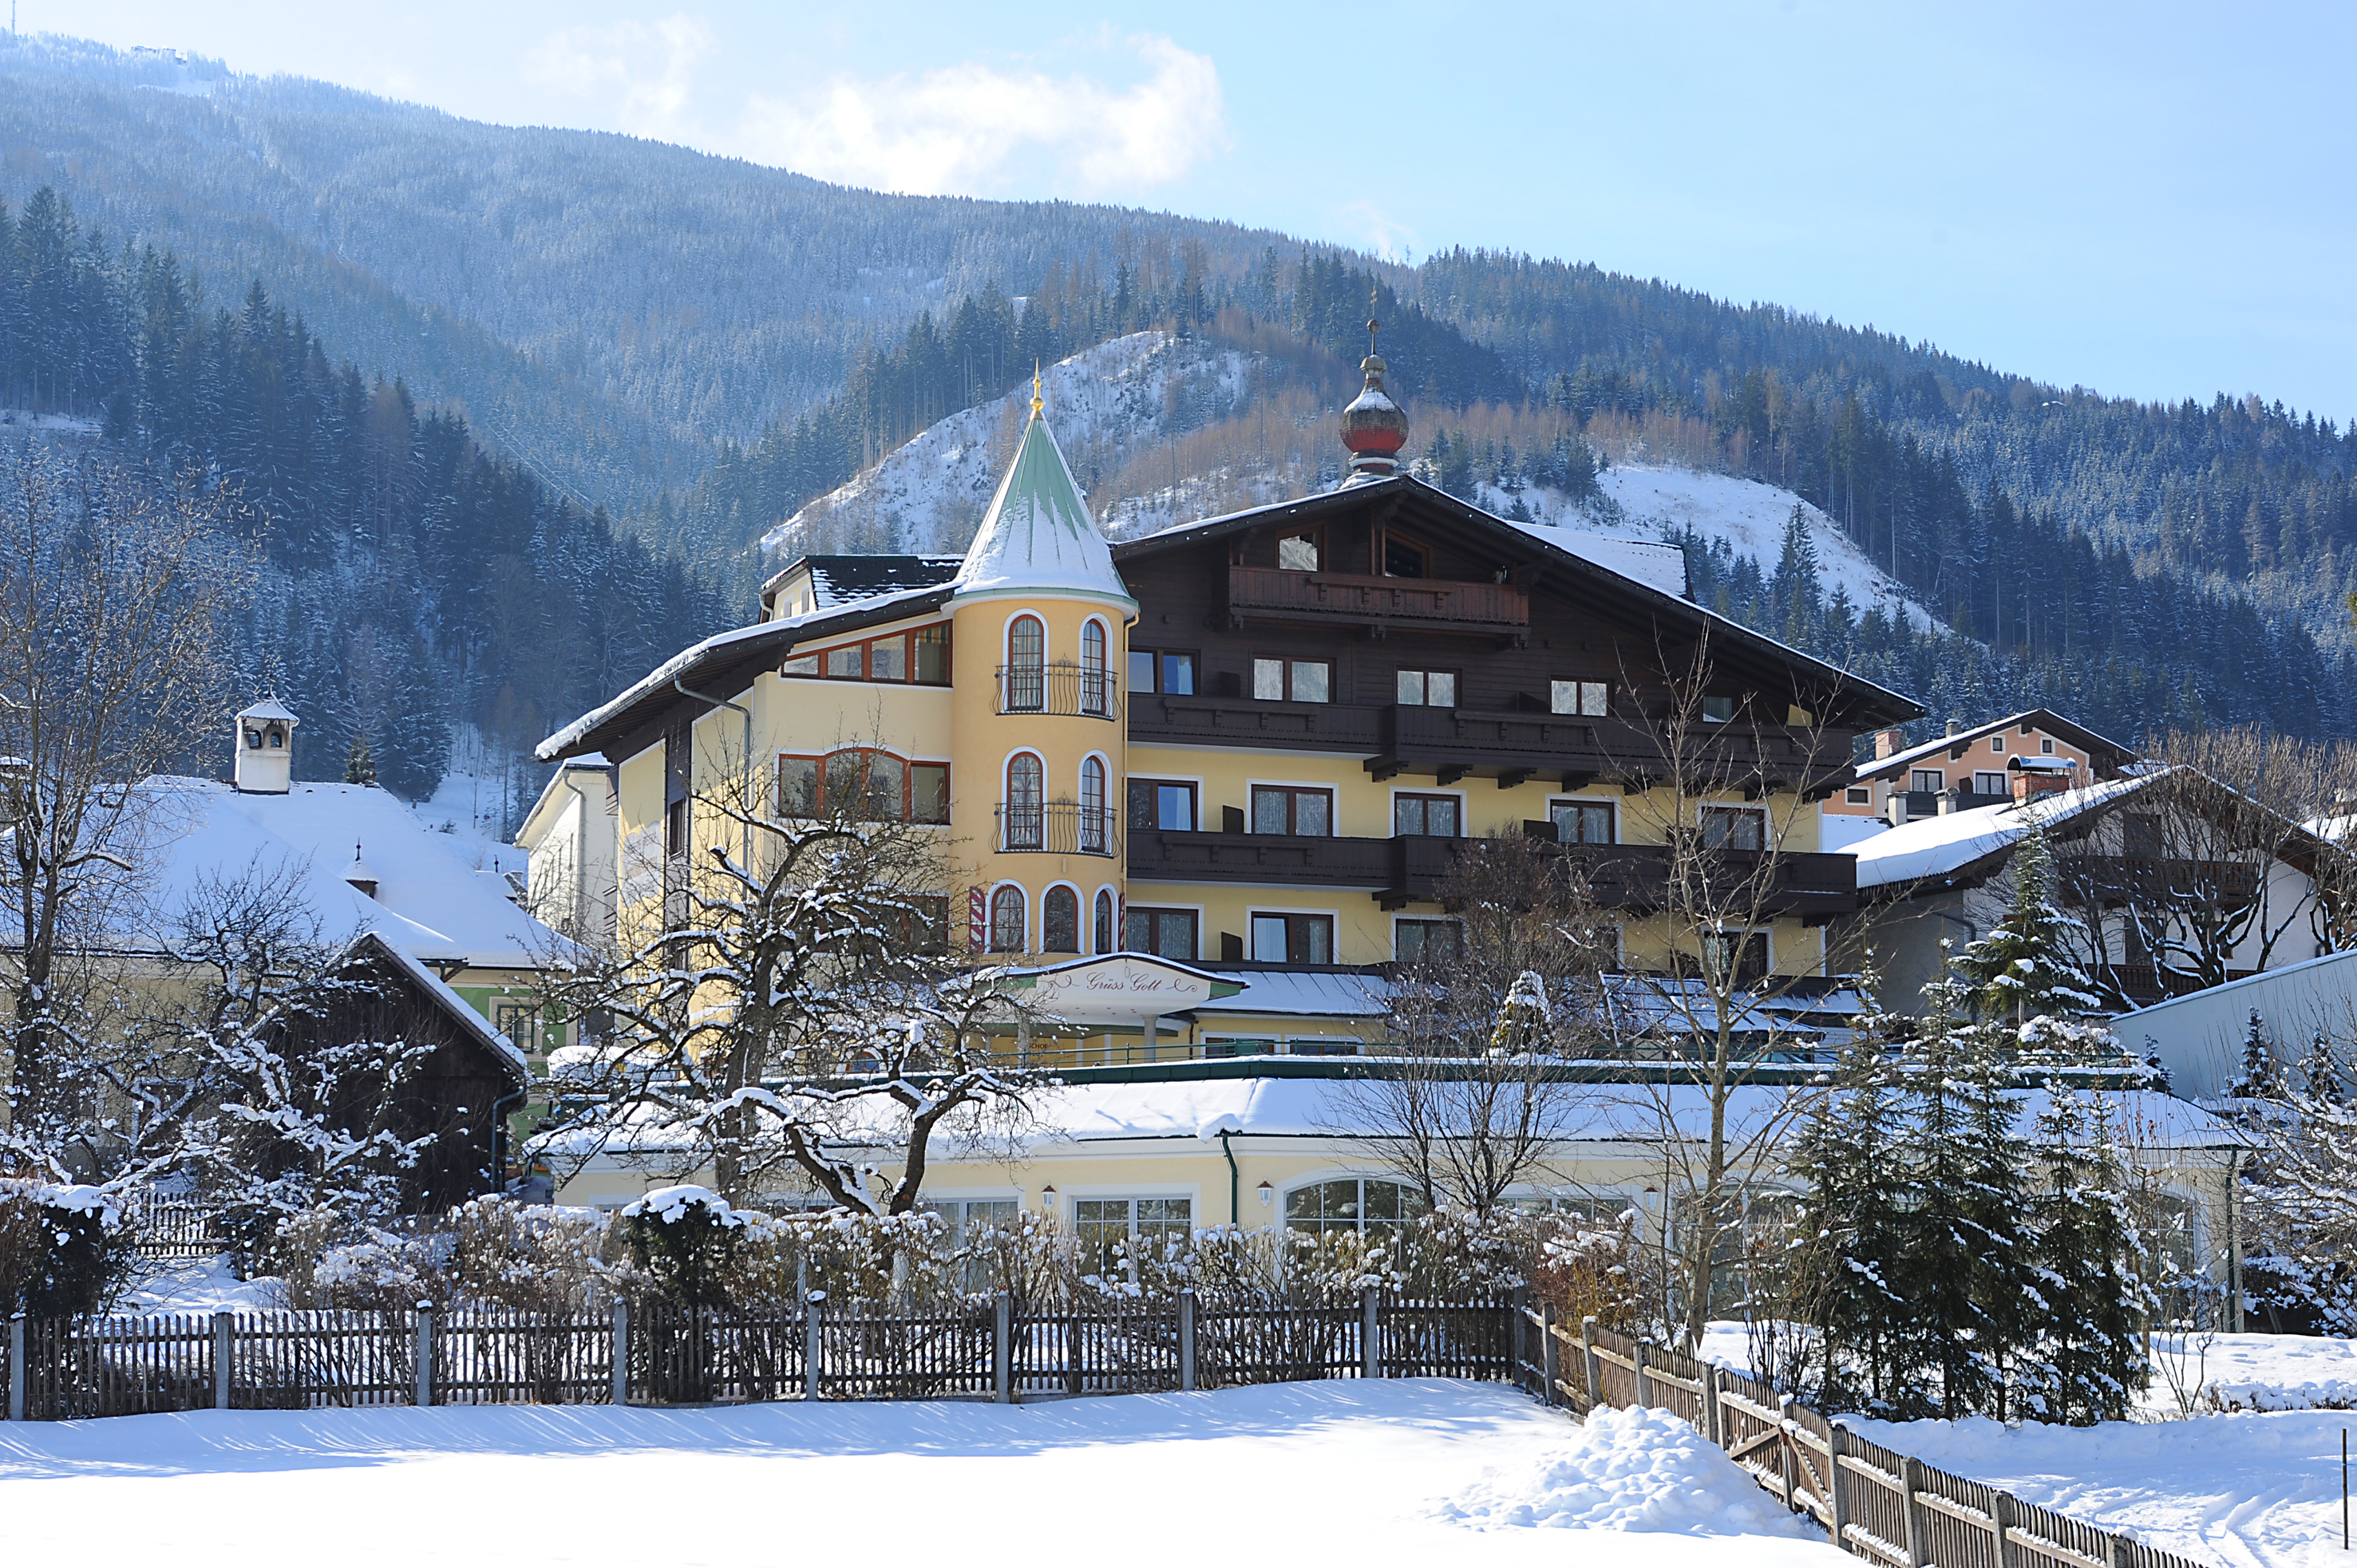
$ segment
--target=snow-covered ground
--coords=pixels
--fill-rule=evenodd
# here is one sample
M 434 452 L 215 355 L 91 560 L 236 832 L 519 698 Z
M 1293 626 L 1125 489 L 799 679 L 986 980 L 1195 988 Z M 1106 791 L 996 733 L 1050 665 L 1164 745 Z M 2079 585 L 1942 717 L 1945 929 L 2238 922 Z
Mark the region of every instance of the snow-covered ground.
M 1725 1459 L 1651 1432 L 1652 1417 L 1608 1418 L 1589 1432 L 1498 1385 L 1419 1380 L 1292 1384 L 1189 1395 L 1125 1396 L 1007 1408 L 974 1403 L 770 1405 L 675 1411 L 568 1407 L 200 1413 L 0 1426 L 0 1562 L 170 1563 L 177 1568 L 265 1568 L 331 1559 L 342 1568 L 522 1563 L 654 1568 L 802 1561 L 1051 1564 L 1068 1563 L 1518 1563 L 1641 1568 L 1835 1568 L 1832 1546 L 1803 1538 Z
M 2128 1529 L 2150 1545 L 2224 1568 L 2300 1568 L 2330 1560 L 2343 1563 L 2340 1539 L 2341 1443 L 2352 1420 L 2346 1412 L 2212 1414 L 2184 1421 L 2110 1423 L 2086 1430 L 2027 1423 L 2012 1430 L 1985 1418 L 1956 1423 L 1854 1423 L 1870 1440 L 1916 1455 L 1932 1466 L 2012 1491 L 2025 1499 L 2111 1529 Z
M 1852 1424 L 1875 1441 L 1935 1466 L 2107 1528 L 2129 1530 L 2154 1545 L 2221 1568 L 2303 1568 L 2329 1551 L 2339 1561 L 2341 1433 L 2357 1424 L 2349 1409 L 2309 1409 L 2317 1404 L 2357 1404 L 2357 1341 L 2290 1336 L 2222 1335 L 2172 1354 L 2169 1340 L 2156 1344 L 2189 1389 L 2200 1385 L 2236 1409 L 2186 1417 L 2168 1378 L 2157 1374 L 2134 1421 L 2084 1429 L 2026 1423 L 2012 1429 L 1986 1419 L 1897 1423 L 1856 1420 Z M 1706 1357 L 1740 1370 L 1749 1359 L 1742 1324 L 1712 1324 L 1703 1347 Z
M 156 1264 L 113 1309 L 119 1315 L 205 1313 L 276 1308 L 284 1305 L 283 1292 L 275 1277 L 242 1282 L 236 1277 L 226 1254 L 208 1260 L 172 1260 Z

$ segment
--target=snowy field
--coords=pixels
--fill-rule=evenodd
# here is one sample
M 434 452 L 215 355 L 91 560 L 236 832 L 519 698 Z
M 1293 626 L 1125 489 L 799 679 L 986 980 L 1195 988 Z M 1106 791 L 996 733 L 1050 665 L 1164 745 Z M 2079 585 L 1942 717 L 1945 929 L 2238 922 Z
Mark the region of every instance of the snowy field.
M 176 1568 L 264 1568 L 332 1560 L 339 1568 L 519 1563 L 661 1568 L 810 1560 L 985 1563 L 1531 1563 L 1676 1568 L 1834 1568 L 1834 1549 L 1803 1533 L 1724 1458 L 1656 1412 L 1613 1412 L 1585 1428 L 1497 1385 L 1421 1380 L 1294 1384 L 1191 1395 L 1125 1396 L 1006 1408 L 976 1403 L 772 1405 L 676 1412 L 587 1407 L 214 1413 L 0 1426 L 0 1563 L 172 1563 Z

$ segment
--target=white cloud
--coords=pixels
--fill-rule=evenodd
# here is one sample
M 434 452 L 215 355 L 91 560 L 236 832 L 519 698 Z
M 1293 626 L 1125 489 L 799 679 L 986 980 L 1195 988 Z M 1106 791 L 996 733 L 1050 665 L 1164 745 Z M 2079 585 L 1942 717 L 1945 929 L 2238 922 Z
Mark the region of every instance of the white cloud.
M 1036 149 L 1055 164 L 1059 185 L 1087 194 L 1120 194 L 1175 180 L 1205 152 L 1226 145 L 1224 105 L 1215 63 L 1161 37 L 1129 40 L 1152 74 L 1123 91 L 1080 74 L 1058 79 L 1038 71 L 1006 71 L 973 61 L 930 72 L 864 80 L 839 74 L 805 100 L 749 96 L 732 151 L 822 178 L 918 194 L 984 193 L 1017 156 Z
M 699 16 L 674 15 L 651 23 L 629 21 L 608 27 L 572 28 L 551 35 L 526 59 L 525 70 L 529 80 L 587 98 L 609 102 L 619 128 L 635 134 L 674 140 L 693 139 L 694 125 L 688 113 L 695 69 L 715 45 L 710 26 Z
M 1340 213 L 1361 230 L 1367 248 L 1388 262 L 1412 263 L 1419 237 L 1417 231 L 1394 218 L 1371 202 L 1358 201 L 1344 205 Z

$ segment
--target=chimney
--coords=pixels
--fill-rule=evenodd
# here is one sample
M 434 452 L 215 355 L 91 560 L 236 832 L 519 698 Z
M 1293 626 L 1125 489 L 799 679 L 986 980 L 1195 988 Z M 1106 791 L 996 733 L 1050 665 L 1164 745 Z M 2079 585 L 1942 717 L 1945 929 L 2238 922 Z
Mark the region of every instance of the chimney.
M 285 794 L 291 787 L 292 734 L 300 720 L 274 697 L 267 697 L 236 715 L 232 780 L 241 792 Z
M 1946 737 L 1952 738 L 1957 734 L 1960 727 L 1959 722 L 1953 717 L 1946 721 L 1945 731 Z
M 1886 728 L 1873 733 L 1874 758 L 1878 761 L 1895 755 L 1904 747 L 1903 732 L 1897 728 Z
M 2024 804 L 2038 798 L 2067 791 L 2074 786 L 2076 759 L 2043 757 L 2029 757 L 2017 755 L 2007 764 L 2012 796 L 2017 804 Z
M 1953 813 L 1956 803 L 1956 795 L 1954 790 L 1942 790 L 1937 797 L 1937 814 L 1943 816 Z
M 1908 822 L 1908 796 L 1904 790 L 1894 789 L 1885 803 L 1888 818 L 1892 827 L 1903 827 Z

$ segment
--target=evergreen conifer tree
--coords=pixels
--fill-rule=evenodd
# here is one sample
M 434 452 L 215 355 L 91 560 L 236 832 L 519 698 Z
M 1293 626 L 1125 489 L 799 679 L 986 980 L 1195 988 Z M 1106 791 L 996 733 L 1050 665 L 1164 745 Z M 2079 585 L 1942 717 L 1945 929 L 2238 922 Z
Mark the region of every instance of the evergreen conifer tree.
M 2083 1092 L 2054 1081 L 2038 1122 L 2037 1155 L 2045 1176 L 2035 1204 L 2037 1268 L 2027 1297 L 2034 1303 L 2040 1331 L 2034 1355 L 2017 1373 L 2026 1408 L 2021 1413 L 2081 1426 L 2122 1419 L 2148 1376 L 2141 1326 L 2152 1305 L 2141 1275 L 2140 1248 L 2129 1213 L 2125 1169 L 2110 1133 Z
M 343 775 L 344 783 L 371 787 L 377 783 L 377 776 L 366 733 L 361 731 L 354 736 L 348 754 Z

